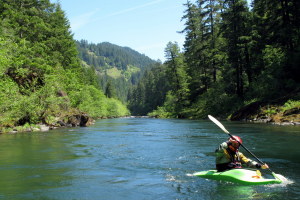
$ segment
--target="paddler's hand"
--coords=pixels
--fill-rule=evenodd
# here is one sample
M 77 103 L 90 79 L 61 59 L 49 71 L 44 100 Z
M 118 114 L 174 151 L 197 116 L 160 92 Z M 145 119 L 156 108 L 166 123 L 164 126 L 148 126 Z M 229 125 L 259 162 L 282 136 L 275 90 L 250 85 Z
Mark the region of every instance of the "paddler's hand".
M 261 169 L 268 169 L 270 167 L 266 164 L 265 164 L 261 166 Z

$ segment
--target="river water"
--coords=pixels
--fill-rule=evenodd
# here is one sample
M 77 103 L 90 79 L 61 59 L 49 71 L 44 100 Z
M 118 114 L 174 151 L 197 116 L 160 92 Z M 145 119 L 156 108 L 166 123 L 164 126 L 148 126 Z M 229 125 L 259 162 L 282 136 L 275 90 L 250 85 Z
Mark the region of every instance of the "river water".
M 227 139 L 227 135 L 210 121 L 157 119 L 131 118 L 99 120 L 93 126 L 82 128 L 59 129 L 47 132 L 8 134 L 0 135 L 0 199 L 27 200 L 27 199 L 60 200 L 76 199 L 80 200 L 119 199 L 141 200 L 174 199 L 223 199 L 300 199 L 300 146 L 300 127 L 288 126 L 277 126 L 262 124 L 253 124 L 237 122 L 222 122 L 229 131 L 242 137 L 246 147 L 269 165 L 274 172 L 284 175 L 288 180 L 284 184 L 261 186 L 249 186 L 204 179 L 189 175 L 195 172 L 213 169 L 215 160 L 213 152 L 219 144 Z

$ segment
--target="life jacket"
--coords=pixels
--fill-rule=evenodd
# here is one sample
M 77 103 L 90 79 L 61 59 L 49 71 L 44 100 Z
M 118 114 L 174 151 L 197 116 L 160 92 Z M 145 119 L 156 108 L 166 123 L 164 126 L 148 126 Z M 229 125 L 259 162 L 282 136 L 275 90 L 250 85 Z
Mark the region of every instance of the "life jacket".
M 223 149 L 223 154 L 224 158 L 222 159 L 223 161 L 222 163 L 218 163 L 217 162 L 216 167 L 218 171 L 223 171 L 232 169 L 237 168 L 242 168 L 242 163 L 244 163 L 248 162 L 249 158 L 248 160 L 242 153 L 238 152 L 239 151 L 234 152 L 227 148 L 228 149 Z
M 218 171 L 223 171 L 235 168 L 242 168 L 242 164 L 245 164 L 251 167 L 255 164 L 257 163 L 253 161 L 244 156 L 243 153 L 242 153 L 238 151 L 235 152 L 230 150 L 227 145 L 225 141 L 224 143 L 220 144 L 219 148 L 215 150 L 216 156 L 216 167 Z
M 232 162 L 228 163 L 228 167 L 231 168 L 242 168 L 242 165 L 240 155 L 238 151 L 238 150 L 235 152 L 230 151 L 232 150 L 226 149 L 226 152 L 227 150 L 229 157 L 230 155 L 230 161 Z

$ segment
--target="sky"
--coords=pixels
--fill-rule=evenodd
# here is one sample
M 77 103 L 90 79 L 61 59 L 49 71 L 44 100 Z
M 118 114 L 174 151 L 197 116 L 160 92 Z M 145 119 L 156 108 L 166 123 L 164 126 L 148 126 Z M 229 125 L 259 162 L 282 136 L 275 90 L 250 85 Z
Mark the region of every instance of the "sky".
M 183 30 L 185 21 L 181 19 L 186 8 L 183 4 L 188 0 L 51 0 L 52 4 L 59 2 L 66 15 L 70 22 L 72 32 L 74 35 L 74 39 L 79 40 L 83 39 L 93 43 L 109 42 L 124 47 L 129 47 L 155 60 L 165 61 L 164 50 L 168 42 L 177 42 L 182 49 L 185 38 L 184 34 L 178 32 Z

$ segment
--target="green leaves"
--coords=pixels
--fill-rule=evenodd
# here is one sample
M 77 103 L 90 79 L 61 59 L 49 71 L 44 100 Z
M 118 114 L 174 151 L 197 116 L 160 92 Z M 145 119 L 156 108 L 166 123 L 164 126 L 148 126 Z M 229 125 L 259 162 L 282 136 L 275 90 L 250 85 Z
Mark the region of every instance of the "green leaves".
M 98 85 L 94 69 L 87 70 L 83 69 L 79 61 L 76 45 L 70 30 L 70 25 L 59 5 L 60 4 L 52 4 L 47 0 L 43 1 L 6 1 L 1 3 L 0 8 L 0 22 L 1 26 L 0 35 L 0 127 L 12 127 L 21 125 L 43 123 L 54 124 L 63 117 L 67 115 L 77 114 L 83 111 L 96 118 L 101 117 L 116 116 L 125 115 L 129 113 L 126 107 L 119 101 L 112 99 L 106 98 Z
M 129 112 L 127 108 L 119 101 L 115 99 L 108 98 L 107 99 L 103 93 L 92 86 L 85 86 L 79 91 L 74 91 L 70 92 L 70 95 L 72 103 L 82 111 L 88 113 L 92 117 L 96 118 L 115 117 L 129 115 Z
M 176 112 L 180 115 L 193 118 L 205 118 L 209 114 L 226 117 L 249 101 L 273 99 L 293 91 L 299 91 L 299 51 L 300 47 L 299 32 L 299 3 L 290 0 L 284 1 L 262 0 L 253 2 L 253 9 L 250 11 L 245 0 L 216 1 L 212 0 L 197 0 L 194 4 L 189 1 L 185 4 L 186 8 L 183 18 L 185 22 L 185 27 L 183 31 L 185 38 L 183 57 L 175 44 L 170 42 L 166 48 L 166 60 L 167 71 L 166 76 L 170 83 L 172 92 L 167 93 L 163 106 L 158 107 L 151 115 L 158 116 L 172 116 Z

